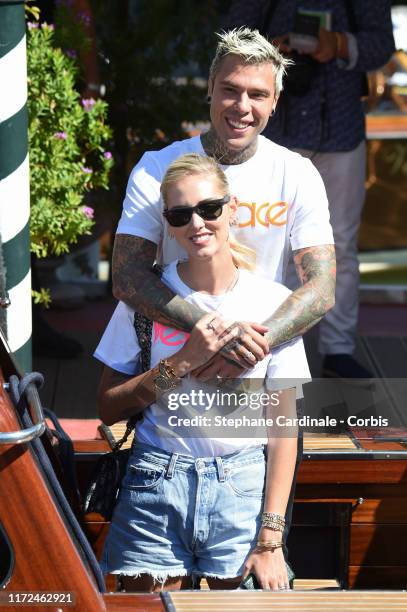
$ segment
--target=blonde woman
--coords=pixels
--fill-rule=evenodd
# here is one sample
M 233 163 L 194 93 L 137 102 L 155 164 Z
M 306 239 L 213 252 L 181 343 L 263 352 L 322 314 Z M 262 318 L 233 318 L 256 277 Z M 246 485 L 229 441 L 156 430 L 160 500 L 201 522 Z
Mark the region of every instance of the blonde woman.
M 221 417 L 223 408 L 218 395 L 216 403 L 204 394 L 194 405 L 192 392 L 202 388 L 192 374 L 228 343 L 233 342 L 236 334 L 233 320 L 256 321 L 260 341 L 251 345 L 246 355 L 249 368 L 241 377 L 265 380 L 271 389 L 272 378 L 308 378 L 309 372 L 301 338 L 268 355 L 266 341 L 262 347 L 261 339 L 266 330 L 261 324 L 286 298 L 290 292 L 280 284 L 259 278 L 249 271 L 253 266 L 253 251 L 232 241 L 229 231 L 237 213 L 237 199 L 231 194 L 223 171 L 211 158 L 188 153 L 169 165 L 161 187 L 168 233 L 187 253 L 187 260 L 174 262 L 164 269 L 162 280 L 177 294 L 208 313 L 196 325 L 190 335 L 158 324 L 153 327 L 150 370 L 139 375 L 140 346 L 133 324 L 135 312 L 123 303 L 119 304 L 95 353 L 105 365 L 99 391 L 99 412 L 104 422 L 111 424 L 142 411 L 143 419 L 136 426 L 136 438 L 104 551 L 102 566 L 105 572 L 122 575 L 122 586 L 128 590 L 148 591 L 191 587 L 193 576 L 205 576 L 211 588 L 235 588 L 248 573 L 254 573 L 262 588 L 286 589 L 289 585 L 281 543 L 285 512 L 294 472 L 297 441 L 295 437 L 245 435 L 217 432 L 211 419 L 215 409 Z M 280 395 L 280 411 L 295 413 L 295 390 L 289 389 Z M 174 399 L 190 398 L 174 407 Z M 192 413 L 201 419 L 185 421 Z M 238 413 L 247 413 L 249 409 L 240 407 Z

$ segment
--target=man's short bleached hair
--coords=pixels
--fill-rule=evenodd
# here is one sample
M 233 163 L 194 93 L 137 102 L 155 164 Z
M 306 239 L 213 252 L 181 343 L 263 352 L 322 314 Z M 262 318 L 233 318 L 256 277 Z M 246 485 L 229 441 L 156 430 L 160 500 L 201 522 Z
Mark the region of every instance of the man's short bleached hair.
M 259 65 L 265 63 L 272 63 L 275 75 L 275 90 L 277 97 L 283 89 L 283 77 L 286 72 L 286 67 L 292 63 L 292 60 L 283 57 L 276 46 L 270 42 L 256 29 L 252 30 L 247 27 L 241 27 L 228 31 L 221 32 L 216 34 L 219 40 L 214 58 L 210 68 L 209 78 L 213 83 L 222 61 L 228 55 L 236 55 L 246 64 Z

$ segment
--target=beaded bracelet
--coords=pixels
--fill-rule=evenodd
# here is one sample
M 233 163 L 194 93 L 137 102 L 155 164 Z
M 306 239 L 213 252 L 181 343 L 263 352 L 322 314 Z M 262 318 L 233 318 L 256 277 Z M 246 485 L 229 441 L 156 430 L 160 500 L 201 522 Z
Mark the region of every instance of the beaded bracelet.
M 262 524 L 262 528 L 263 527 L 276 531 L 283 533 L 284 532 L 284 528 L 282 525 L 275 523 L 271 522 L 269 523 L 263 522 Z
M 285 523 L 285 518 L 282 516 L 274 513 L 262 512 L 262 527 L 267 527 L 279 531 L 284 531 Z
M 276 513 L 270 512 L 263 512 L 262 515 L 262 519 L 267 519 L 283 524 L 281 525 L 285 525 L 285 517 Z

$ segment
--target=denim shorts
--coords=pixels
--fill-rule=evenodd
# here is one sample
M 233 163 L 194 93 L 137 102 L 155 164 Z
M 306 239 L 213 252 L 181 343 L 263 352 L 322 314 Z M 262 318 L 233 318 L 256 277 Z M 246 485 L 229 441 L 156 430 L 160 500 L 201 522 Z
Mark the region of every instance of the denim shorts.
M 253 447 L 215 458 L 200 458 L 167 452 L 147 444 L 136 443 L 133 447 L 105 546 L 101 563 L 103 572 L 137 577 L 142 574 L 151 575 L 156 581 L 163 582 L 169 577 L 192 575 L 223 578 L 233 578 L 241 575 L 244 562 L 255 542 L 260 527 L 264 493 L 265 469 L 264 446 Z

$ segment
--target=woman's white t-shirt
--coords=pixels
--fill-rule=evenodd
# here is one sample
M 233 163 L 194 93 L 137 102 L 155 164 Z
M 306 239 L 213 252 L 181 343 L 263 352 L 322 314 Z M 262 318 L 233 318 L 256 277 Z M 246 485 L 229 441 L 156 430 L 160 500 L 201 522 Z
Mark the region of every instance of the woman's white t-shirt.
M 246 416 L 252 424 L 240 427 L 225 424 L 224 418 L 230 411 L 227 394 L 201 383 L 189 375 L 170 395 L 162 397 L 143 412 L 143 420 L 137 424 L 136 435 L 139 441 L 173 452 L 191 455 L 196 457 L 221 456 L 237 450 L 266 442 L 264 427 L 256 427 L 256 421 L 260 416 L 260 410 L 253 410 L 244 402 L 233 411 L 233 419 L 237 422 L 240 417 Z M 239 276 L 234 288 L 224 295 L 210 295 L 192 290 L 180 278 L 177 271 L 177 260 L 164 269 L 162 281 L 178 295 L 206 312 L 217 311 L 227 320 L 262 322 L 271 316 L 290 294 L 289 290 L 281 284 L 260 277 L 245 270 L 239 270 Z M 139 363 L 141 350 L 134 327 L 134 310 L 120 301 L 93 356 L 111 368 L 130 376 L 141 372 Z M 295 386 L 295 381 L 310 380 L 310 375 L 302 339 L 298 338 L 274 350 L 272 354 L 242 374 L 241 378 L 255 379 L 249 383 L 258 390 L 266 378 L 268 391 Z M 187 333 L 153 322 L 151 353 L 151 368 L 180 350 L 189 337 Z M 245 438 L 238 435 L 243 430 Z M 282 379 L 288 380 L 285 385 Z

